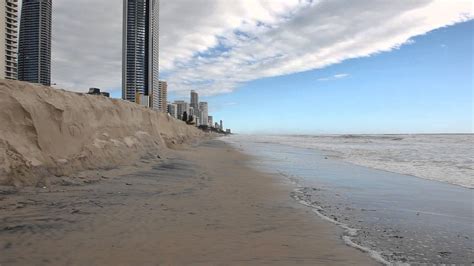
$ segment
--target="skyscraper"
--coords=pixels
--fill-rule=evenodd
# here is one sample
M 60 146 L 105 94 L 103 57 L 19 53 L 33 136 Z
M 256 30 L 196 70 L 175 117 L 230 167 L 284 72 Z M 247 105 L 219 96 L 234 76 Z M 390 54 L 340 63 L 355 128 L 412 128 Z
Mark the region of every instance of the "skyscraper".
M 162 112 L 166 112 L 167 110 L 167 90 L 168 86 L 166 81 L 159 81 L 159 95 L 158 104 L 159 102 L 158 108 L 155 108 L 155 110 Z
M 177 107 L 177 106 L 178 105 L 174 104 L 169 103 L 167 107 L 168 111 L 168 112 L 172 117 L 177 118 L 178 118 Z
M 189 113 L 189 103 L 188 103 L 184 101 L 175 101 L 174 104 L 176 104 L 177 108 L 177 118 L 181 120 L 184 113 L 184 112 Z
M 150 106 L 149 97 L 152 93 L 156 95 L 160 95 L 159 88 L 159 0 L 124 0 L 123 29 L 123 53 L 122 58 L 123 62 L 122 71 L 122 99 L 138 103 L 143 105 Z
M 214 125 L 213 120 L 213 116 L 208 116 L 208 126 L 213 127 Z
M 203 125 L 208 126 L 208 103 L 206 102 L 200 102 L 199 104 L 199 108 L 202 113 L 200 117 L 200 124 Z
M 196 91 L 192 90 L 190 94 L 190 106 L 194 108 L 195 110 L 199 109 L 199 105 L 198 94 Z
M 5 0 L 0 3 L 0 79 L 17 79 L 17 48 L 18 18 L 18 7 L 17 0 Z
M 165 81 L 161 81 L 160 79 L 159 84 L 159 91 L 153 90 L 150 93 L 150 105 L 149 107 L 156 111 L 166 113 L 167 111 L 167 82 Z
M 24 81 L 41 84 L 48 86 L 51 85 L 51 41 L 52 19 L 52 0 L 23 0 L 22 3 L 20 28 L 18 58 L 18 79 Z

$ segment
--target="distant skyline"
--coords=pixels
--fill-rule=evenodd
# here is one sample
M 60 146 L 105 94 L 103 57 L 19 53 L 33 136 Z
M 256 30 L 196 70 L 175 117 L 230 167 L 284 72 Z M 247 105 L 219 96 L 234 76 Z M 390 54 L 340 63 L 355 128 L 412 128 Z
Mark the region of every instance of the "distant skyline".
M 212 113 L 225 120 L 227 125 L 239 132 L 339 133 L 440 132 L 472 132 L 472 90 L 465 87 L 472 84 L 472 49 L 466 46 L 472 43 L 472 1 L 416 0 L 394 1 L 305 0 L 245 1 L 204 0 L 200 1 L 173 1 L 161 0 L 160 66 L 162 77 L 168 81 L 171 99 L 186 97 L 191 89 L 197 90 L 209 103 Z M 53 82 L 66 89 L 85 91 L 86 87 L 94 86 L 113 91 L 120 91 L 121 43 L 121 17 L 122 5 L 110 0 L 99 1 L 93 6 L 85 4 L 86 0 L 65 0 L 54 3 L 53 73 Z

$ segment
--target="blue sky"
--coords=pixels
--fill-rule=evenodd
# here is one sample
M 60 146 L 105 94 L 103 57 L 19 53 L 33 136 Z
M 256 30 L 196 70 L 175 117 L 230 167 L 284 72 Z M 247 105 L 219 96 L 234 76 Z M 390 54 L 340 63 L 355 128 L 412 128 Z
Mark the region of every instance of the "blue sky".
M 240 133 L 280 133 L 301 134 L 334 133 L 472 133 L 473 22 L 474 14 L 471 0 L 446 1 L 442 0 L 407 0 L 393 1 L 363 0 L 358 1 L 344 0 L 267 0 L 240 1 L 206 0 L 197 2 L 181 1 L 162 1 L 160 15 L 160 79 L 168 80 L 169 100 L 189 99 L 189 91 L 193 89 L 199 92 L 202 100 L 208 101 L 211 113 L 216 120 L 223 119 L 226 126 Z M 106 44 L 92 44 L 83 46 L 101 50 L 98 57 L 78 56 L 84 52 L 63 53 L 55 63 L 58 84 L 81 88 L 93 86 L 112 90 L 115 97 L 120 97 L 121 43 L 118 37 Z M 121 31 L 119 15 L 111 15 L 107 21 L 94 29 L 95 35 L 119 36 Z M 83 34 L 75 34 L 83 39 L 94 41 L 98 38 L 84 38 Z M 70 19 L 65 17 L 63 22 L 67 24 Z M 63 61 L 69 64 L 61 67 Z
M 234 92 L 205 98 L 210 104 L 212 114 L 217 118 L 225 120 L 225 125 L 241 133 L 296 133 L 300 134 L 325 133 L 472 133 L 473 113 L 472 109 L 473 99 L 473 20 L 433 31 L 425 35 L 414 38 L 410 44 L 403 45 L 400 49 L 363 58 L 349 60 L 327 68 L 272 78 L 267 78 L 245 83 Z M 345 78 L 321 80 L 339 74 L 348 74 Z

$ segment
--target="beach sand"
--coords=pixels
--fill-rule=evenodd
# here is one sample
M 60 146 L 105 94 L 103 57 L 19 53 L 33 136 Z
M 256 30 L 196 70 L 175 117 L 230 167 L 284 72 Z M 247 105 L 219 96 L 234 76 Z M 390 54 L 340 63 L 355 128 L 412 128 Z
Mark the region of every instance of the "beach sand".
M 24 188 L 19 191 L 11 187 L 0 187 L 0 265 L 197 265 L 377 265 L 368 255 L 345 245 L 340 237 L 341 229 L 320 219 L 310 210 L 289 198 L 293 187 L 280 178 L 261 173 L 246 166 L 246 162 L 252 159 L 219 140 L 212 140 L 174 152 L 167 159 L 160 162 L 143 160 L 134 166 L 106 171 L 83 173 L 73 178 L 56 178 L 48 188 Z
M 24 82 L 0 79 L 0 185 L 27 186 L 49 186 L 49 176 L 70 175 L 83 170 L 108 168 L 128 164 L 144 157 L 166 158 L 168 148 L 185 143 L 189 143 L 196 139 L 202 139 L 210 135 L 198 129 L 170 116 L 130 102 L 101 96 L 82 94 Z

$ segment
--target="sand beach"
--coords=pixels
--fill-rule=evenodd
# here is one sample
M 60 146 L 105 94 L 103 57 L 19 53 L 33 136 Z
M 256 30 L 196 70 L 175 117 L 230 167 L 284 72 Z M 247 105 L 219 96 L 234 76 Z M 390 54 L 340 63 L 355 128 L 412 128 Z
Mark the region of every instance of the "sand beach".
M 229 265 L 376 265 L 375 261 L 364 253 L 345 245 L 340 237 L 341 229 L 319 218 L 307 208 L 290 199 L 292 186 L 273 176 L 258 172 L 245 165 L 251 158 L 219 140 L 212 140 L 177 150 L 166 160 L 142 160 L 131 166 L 105 171 L 91 171 L 81 173 L 74 177 L 58 180 L 48 187 L 29 187 L 18 190 L 12 187 L 0 187 L 0 265 Z

